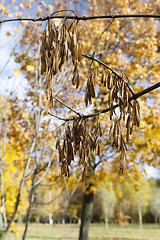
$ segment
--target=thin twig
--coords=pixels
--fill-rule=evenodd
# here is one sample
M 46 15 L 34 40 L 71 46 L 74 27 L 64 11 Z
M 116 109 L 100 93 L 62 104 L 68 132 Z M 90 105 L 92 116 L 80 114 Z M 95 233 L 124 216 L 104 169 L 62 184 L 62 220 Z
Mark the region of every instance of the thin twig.
M 32 185 L 33 189 L 32 187 L 31 190 L 29 198 L 29 206 L 27 211 L 26 220 L 24 232 L 22 238 L 22 240 L 25 240 L 28 228 L 29 222 L 30 222 L 31 214 L 32 207 L 34 200 L 35 188 L 33 187 L 35 183 L 36 179 L 36 173 L 35 171 L 32 179 Z
M 0 24 L 3 23 L 7 22 L 22 21 L 30 21 L 34 22 L 47 21 L 51 19 L 65 19 L 63 18 L 70 19 L 74 19 L 80 21 L 80 20 L 84 21 L 98 19 L 110 19 L 127 18 L 155 18 L 159 19 L 160 17 L 160 15 L 158 14 L 115 14 L 116 15 L 112 14 L 108 15 L 92 16 L 87 17 L 85 16 L 65 16 L 67 15 L 55 16 L 57 15 L 51 16 L 49 15 L 45 17 L 43 17 L 37 18 L 39 17 L 33 18 L 20 18 L 22 17 L 9 19 L 2 20 L 1 19 Z
M 52 156 L 51 159 L 48 163 L 46 167 L 46 170 L 43 174 L 37 181 L 38 182 L 35 182 L 33 186 L 30 187 L 28 191 L 32 190 L 32 188 L 34 188 L 38 186 L 44 177 L 45 177 L 49 170 L 52 162 Z M 37 175 L 37 172 L 36 173 Z
M 36 137 L 35 136 L 32 142 L 29 155 L 27 161 L 26 165 L 24 169 L 23 175 L 19 185 L 18 193 L 16 198 L 16 202 L 14 208 L 14 210 L 11 217 L 5 230 L 5 235 L 11 226 L 12 222 L 13 222 L 18 209 L 19 204 L 21 196 L 22 189 L 24 184 L 25 179 L 30 163 L 32 154 L 34 150 L 36 141 Z
M 51 132 L 53 134 L 55 132 L 65 124 L 65 122 L 63 123 L 57 127 L 53 130 L 45 134 L 44 134 L 37 138 L 38 139 L 42 138 L 50 134 Z M 52 116 L 49 112 L 47 113 L 50 114 Z
M 109 24 L 105 30 L 104 30 L 100 36 L 100 40 L 101 38 L 105 31 L 106 32 L 108 30 L 111 25 L 115 20 L 115 17 Z
M 56 197 L 52 198 L 49 202 L 36 202 L 37 205 L 48 205 L 52 203 L 54 201 L 61 196 L 65 189 L 65 188 L 64 186 L 62 190 Z
M 49 16 L 51 17 L 56 14 L 58 13 L 65 12 L 71 12 L 76 16 L 78 15 L 74 12 L 76 11 L 70 10 L 59 10 L 54 12 Z
M 62 121 L 66 121 L 64 122 L 70 121 L 64 118 L 59 117 L 49 112 L 48 113 L 48 114 Z
M 79 116 L 81 116 L 81 114 L 76 111 L 65 103 L 58 99 L 57 97 L 53 96 L 52 96 L 55 100 L 59 102 L 70 110 L 77 114 Z

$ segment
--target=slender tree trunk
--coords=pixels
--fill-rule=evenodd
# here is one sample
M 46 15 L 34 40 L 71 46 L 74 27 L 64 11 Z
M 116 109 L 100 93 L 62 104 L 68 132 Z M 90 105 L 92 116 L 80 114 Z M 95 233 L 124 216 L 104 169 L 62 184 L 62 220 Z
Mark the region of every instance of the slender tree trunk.
M 109 228 L 108 221 L 109 212 L 108 209 L 108 202 L 106 202 L 106 206 L 105 215 L 105 226 L 107 230 Z
M 91 221 L 91 217 L 93 204 L 93 197 L 94 195 L 92 190 L 91 192 L 91 185 L 92 187 L 91 183 L 88 188 L 86 190 L 84 196 L 82 211 L 81 220 L 80 232 L 79 236 L 79 240 L 88 240 L 89 238 L 89 226 Z
M 6 228 L 7 223 L 6 210 L 5 204 L 4 191 L 3 176 L 3 163 L 4 162 L 0 161 L 0 166 L 1 164 L 0 169 L 0 179 L 1 185 L 0 183 L 1 193 L 1 197 L 2 211 L 1 216 L 2 214 L 2 227 L 3 229 Z
M 32 207 L 34 200 L 35 187 L 34 184 L 35 186 L 36 176 L 36 172 L 35 170 L 32 180 L 32 186 L 29 199 L 29 206 L 27 212 L 26 220 L 25 229 L 23 235 L 22 240 L 25 240 L 27 231 L 28 229 L 29 221 L 30 223 L 31 213 Z
M 6 209 L 5 202 L 4 189 L 3 174 L 3 170 L 5 162 L 5 150 L 6 152 L 5 145 L 6 133 L 7 121 L 5 121 L 5 126 L 3 129 L 2 122 L 0 122 L 0 133 L 1 135 L 4 134 L 4 140 L 2 144 L 2 138 L 0 138 L 0 181 L 1 197 L 1 202 L 2 212 L 1 210 L 2 218 L 2 229 L 5 229 L 7 225 Z M 4 133 L 2 132 L 5 131 Z
M 81 224 L 81 220 L 78 216 L 78 225 L 80 225 Z
M 49 224 L 52 225 L 53 224 L 52 213 L 49 213 Z M 53 191 L 49 190 L 49 201 L 51 201 L 52 197 L 52 192 Z
M 158 222 L 158 218 L 159 217 L 155 216 L 155 224 L 159 223 Z
M 138 208 L 139 222 L 139 227 L 141 231 L 143 229 L 142 224 L 143 224 L 142 215 L 142 208 L 140 204 L 139 203 Z
M 62 223 L 64 226 L 65 222 L 65 215 L 63 215 L 62 218 Z
M 32 154 L 35 146 L 36 138 L 34 138 L 32 143 L 29 156 L 24 170 L 23 176 L 20 182 L 18 193 L 17 197 L 16 198 L 16 202 L 15 204 L 13 213 L 9 222 L 5 230 L 5 235 L 6 235 L 12 223 L 13 222 L 18 209 L 19 204 L 22 190 L 24 183 L 25 179 L 30 163 Z

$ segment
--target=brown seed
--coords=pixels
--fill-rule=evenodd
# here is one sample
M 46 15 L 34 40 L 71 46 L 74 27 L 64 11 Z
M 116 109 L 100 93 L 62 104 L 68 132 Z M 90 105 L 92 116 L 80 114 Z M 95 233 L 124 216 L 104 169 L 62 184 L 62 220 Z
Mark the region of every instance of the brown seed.
M 92 98 L 96 97 L 95 96 L 95 92 L 94 87 L 92 81 L 89 83 L 89 91 Z
M 80 62 L 81 60 L 81 56 L 82 58 L 81 53 L 81 45 L 79 43 L 77 46 L 78 55 L 77 53 L 78 57 L 78 61 Z
M 79 77 L 79 73 L 77 71 L 76 78 L 76 90 L 79 86 L 80 82 Z

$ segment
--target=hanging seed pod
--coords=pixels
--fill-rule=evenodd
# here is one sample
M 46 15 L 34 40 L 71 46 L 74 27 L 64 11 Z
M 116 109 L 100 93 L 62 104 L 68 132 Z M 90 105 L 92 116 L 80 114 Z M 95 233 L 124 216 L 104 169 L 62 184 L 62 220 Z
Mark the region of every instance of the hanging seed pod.
M 60 146 L 60 139 L 58 137 L 56 144 L 56 148 L 57 150 Z
M 71 141 L 72 141 L 71 132 L 69 125 L 70 124 L 67 124 L 66 133 L 66 138 L 70 140 Z
M 43 76 L 43 75 L 46 71 L 46 66 L 45 53 L 43 52 L 41 52 L 41 76 Z
M 105 88 L 106 86 L 106 77 L 104 77 L 104 79 L 103 84 Z
M 84 168 L 82 175 L 82 182 L 84 182 L 86 178 L 86 168 Z
M 107 82 L 107 87 L 110 91 L 111 89 L 111 75 L 110 71 L 108 71 Z
M 89 100 L 88 93 L 88 87 L 86 87 L 85 96 L 84 100 L 87 108 L 88 105 L 88 98 Z
M 92 81 L 90 81 L 89 84 L 89 92 L 91 97 L 94 98 L 95 96 L 95 92 L 94 87 Z
M 79 75 L 78 71 L 77 70 L 76 79 L 76 90 L 79 86 L 80 82 Z
M 76 83 L 76 77 L 77 73 L 75 72 L 73 73 L 72 84 L 75 85 Z
M 81 56 L 82 58 L 81 51 L 81 45 L 79 43 L 77 46 L 77 56 L 79 63 L 81 60 Z
M 96 155 L 98 155 L 99 157 L 100 153 L 100 144 L 99 141 L 96 147 Z
M 121 151 L 120 159 L 119 170 L 119 174 L 123 174 L 124 173 L 125 165 L 125 151 L 123 151 L 125 150 Z
M 62 156 L 64 156 L 63 151 L 61 148 L 61 147 L 58 148 L 59 154 L 59 163 L 61 163 L 62 162 L 64 157 Z
M 69 166 L 67 164 L 67 176 L 70 177 L 70 175 Z
M 140 106 L 137 100 L 136 101 L 136 117 L 137 127 L 141 126 L 140 125 Z

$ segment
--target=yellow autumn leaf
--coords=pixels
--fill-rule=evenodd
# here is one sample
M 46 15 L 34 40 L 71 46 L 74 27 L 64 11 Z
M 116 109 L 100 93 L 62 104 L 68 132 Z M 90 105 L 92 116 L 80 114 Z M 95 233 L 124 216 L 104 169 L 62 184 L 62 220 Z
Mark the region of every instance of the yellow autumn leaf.
M 13 34 L 7 31 L 6 34 L 6 36 L 12 36 Z
M 20 32 L 21 31 L 20 28 L 16 28 L 16 30 Z
M 27 67 L 26 67 L 28 71 L 34 71 L 34 66 L 32 65 L 27 65 Z
M 18 75 L 22 72 L 21 71 L 20 69 L 18 70 L 15 69 L 13 72 L 13 74 Z
M 122 196 L 122 191 L 120 189 L 117 194 L 118 198 L 121 198 Z
M 22 16 L 22 12 L 17 12 L 15 13 L 16 17 L 21 17 Z
M 19 239 L 20 236 L 20 233 L 17 229 L 16 234 L 16 235 Z
M 27 6 L 26 7 L 30 9 L 32 8 L 32 5 L 31 4 L 27 4 Z
M 2 13 L 7 14 L 9 13 L 9 9 L 4 7 L 2 10 Z
M 19 7 L 18 6 L 14 6 L 15 11 L 16 10 L 19 10 Z
M 22 8 L 24 8 L 26 3 L 24 2 L 22 2 L 18 5 Z
M 22 118 L 28 118 L 29 114 L 27 113 L 23 113 L 22 116 Z
M 13 13 L 9 13 L 8 15 L 11 19 L 12 17 L 13 19 L 14 15 Z

